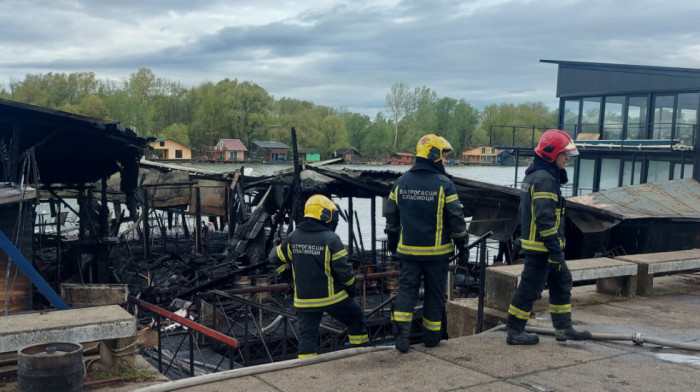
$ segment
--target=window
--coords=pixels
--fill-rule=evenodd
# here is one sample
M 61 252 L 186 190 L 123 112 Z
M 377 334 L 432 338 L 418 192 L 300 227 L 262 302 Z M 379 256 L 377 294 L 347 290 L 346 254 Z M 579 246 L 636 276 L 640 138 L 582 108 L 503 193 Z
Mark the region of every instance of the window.
M 674 172 L 673 179 L 692 178 L 693 172 L 693 164 L 683 164 L 678 163 L 674 164 Z M 681 176 L 681 173 L 681 169 L 683 169 L 683 172 Z
M 601 97 L 589 97 L 583 99 L 583 103 L 581 123 L 581 133 L 592 133 L 597 134 L 599 133 L 600 119 L 600 111 Z
M 578 194 L 584 194 L 591 193 L 593 189 L 594 179 L 595 160 L 589 159 L 580 159 L 579 173 L 578 184 Z
M 623 172 L 623 178 L 622 185 L 631 185 L 640 184 L 641 180 L 641 171 L 642 163 L 637 161 L 627 161 L 627 159 L 624 163 Z
M 579 110 L 580 100 L 566 100 L 564 104 L 563 122 L 563 128 L 562 130 L 566 132 L 570 135 L 576 135 L 578 132 L 579 114 Z
M 615 188 L 619 186 L 619 174 L 621 159 L 601 159 L 601 169 L 599 189 L 600 190 Z
M 165 142 L 164 141 L 160 141 L 159 144 L 160 147 L 164 147 L 165 146 Z
M 602 139 L 609 140 L 621 140 L 623 123 L 623 109 L 626 96 L 609 96 L 611 97 L 606 97 L 604 113 L 603 134 Z
M 650 160 L 648 164 L 647 177 L 647 183 L 652 183 L 668 181 L 670 173 L 670 162 L 666 161 L 652 161 Z
M 482 147 L 482 155 L 485 155 L 486 153 L 486 148 L 484 147 Z
M 175 150 L 175 158 L 178 159 L 182 159 L 183 157 L 183 152 L 180 148 L 179 150 Z
M 675 133 L 674 138 L 687 145 L 693 145 L 693 136 L 697 122 L 698 107 L 700 103 L 700 93 L 684 93 L 682 94 L 678 94 L 678 98 L 676 114 Z
M 633 140 L 646 139 L 647 104 L 647 96 L 633 96 L 628 98 L 626 138 Z
M 652 135 L 652 139 L 671 139 L 671 134 L 673 118 L 674 95 L 657 95 L 654 100 L 654 111 Z

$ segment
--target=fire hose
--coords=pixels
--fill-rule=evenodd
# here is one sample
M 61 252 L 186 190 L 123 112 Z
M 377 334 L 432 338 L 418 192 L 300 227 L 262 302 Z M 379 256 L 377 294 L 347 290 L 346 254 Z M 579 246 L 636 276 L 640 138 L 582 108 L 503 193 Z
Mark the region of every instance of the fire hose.
M 630 340 L 637 345 L 642 345 L 646 343 L 654 344 L 660 346 L 695 351 L 700 351 L 700 344 L 680 342 L 646 336 L 638 332 L 631 334 L 610 334 L 592 333 L 591 340 L 610 341 L 625 341 Z M 526 327 L 526 331 L 546 335 L 555 335 L 555 330 L 550 328 L 532 327 Z
M 189 378 L 153 385 L 135 390 L 134 392 L 159 392 L 176 390 L 205 384 L 272 371 L 274 371 L 333 360 L 377 351 L 394 350 L 394 346 L 378 346 L 376 347 L 365 347 L 353 348 L 307 357 L 237 369 L 230 370 Z
M 668 347 L 693 351 L 700 351 L 700 344 L 680 342 L 652 337 L 646 336 L 641 333 L 625 334 L 613 334 L 591 333 L 591 340 L 608 341 L 631 341 L 637 345 L 642 345 L 645 343 L 653 344 L 664 347 Z M 528 326 L 524 329 L 528 332 L 546 335 L 555 335 L 555 330 L 551 328 L 537 327 L 532 327 Z M 484 332 L 492 332 L 504 330 L 506 325 L 502 324 Z

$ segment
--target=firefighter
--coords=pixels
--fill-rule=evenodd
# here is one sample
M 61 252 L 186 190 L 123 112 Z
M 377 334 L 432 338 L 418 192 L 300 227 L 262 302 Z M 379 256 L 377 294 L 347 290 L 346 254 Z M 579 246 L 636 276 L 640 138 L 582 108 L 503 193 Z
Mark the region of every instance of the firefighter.
M 294 306 L 297 312 L 299 328 L 299 358 L 316 355 L 319 336 L 319 325 L 325 311 L 348 327 L 348 336 L 351 346 L 365 345 L 369 342 L 364 310 L 351 298 L 355 295 L 356 281 L 348 254 L 335 230 L 338 223 L 339 208 L 325 196 L 318 194 L 310 197 L 305 204 L 304 219 L 291 234 L 284 239 L 280 245 L 271 250 L 269 257 L 272 263 L 279 265 L 277 271 L 279 275 L 291 270 L 294 290 Z
M 561 130 L 551 129 L 543 133 L 536 148 L 533 163 L 526 170 L 526 175 L 522 183 L 520 195 L 519 215 L 521 224 L 520 246 L 525 258 L 524 267 L 518 287 L 511 301 L 507 318 L 507 343 L 513 345 L 530 345 L 537 344 L 539 340 L 537 334 L 525 332 L 525 325 L 530 316 L 533 305 L 547 282 L 550 294 L 550 313 L 557 341 L 591 339 L 591 334 L 587 331 L 578 331 L 572 328 L 571 315 L 571 301 L 572 277 L 564 259 L 565 237 L 565 201 L 562 196 L 560 187 L 568 181 L 565 165 L 571 157 L 578 155 L 578 151 L 571 137 Z
M 396 181 L 384 206 L 388 249 L 400 259 L 399 289 L 392 314 L 392 321 L 396 338 L 396 348 L 403 353 L 409 351 L 414 307 L 418 299 L 420 284 L 424 282 L 423 327 L 423 342 L 426 347 L 435 347 L 446 334 L 445 315 L 444 311 L 446 283 L 450 257 L 454 254 L 455 245 L 459 251 L 460 263 L 466 263 L 469 257 L 466 248 L 468 237 L 461 204 L 454 185 L 446 173 L 443 163 L 444 155 L 453 150 L 449 142 L 436 134 L 429 134 L 422 137 L 417 144 L 416 162 L 413 167 Z

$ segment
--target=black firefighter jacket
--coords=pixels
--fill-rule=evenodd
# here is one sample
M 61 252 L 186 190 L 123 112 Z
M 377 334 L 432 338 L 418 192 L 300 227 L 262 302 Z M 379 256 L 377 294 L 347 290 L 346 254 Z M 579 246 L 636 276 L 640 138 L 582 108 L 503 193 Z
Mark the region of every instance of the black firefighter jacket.
M 561 194 L 558 167 L 551 165 L 532 171 L 528 170 L 522 184 L 519 211 L 521 226 L 521 245 L 523 254 L 539 254 L 548 253 L 561 256 L 565 246 L 565 227 L 564 223 L 565 207 L 565 200 Z
M 397 249 L 398 255 L 403 259 L 426 260 L 446 259 L 454 254 L 453 239 L 465 242 L 468 238 L 462 208 L 454 185 L 448 177 L 429 163 L 419 162 L 397 180 L 385 205 L 384 215 L 386 219 L 387 233 L 400 231 Z
M 280 265 L 276 270 L 280 274 L 291 268 L 294 285 L 294 306 L 299 310 L 321 310 L 325 307 L 339 302 L 349 297 L 344 287 L 353 285 L 355 279 L 352 267 L 348 260 L 348 254 L 337 234 L 329 228 L 314 220 L 307 220 L 298 225 L 296 229 L 283 240 L 281 244 L 272 250 L 269 257 L 273 263 Z

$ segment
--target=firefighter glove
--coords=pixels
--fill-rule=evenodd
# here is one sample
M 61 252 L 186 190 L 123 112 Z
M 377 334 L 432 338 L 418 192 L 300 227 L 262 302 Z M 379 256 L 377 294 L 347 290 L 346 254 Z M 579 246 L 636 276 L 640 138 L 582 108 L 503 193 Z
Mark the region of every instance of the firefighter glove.
M 352 281 L 354 282 L 350 285 L 349 286 L 345 286 L 345 290 L 348 294 L 350 298 L 354 297 L 356 293 L 356 288 L 357 286 L 356 281 Z
M 564 256 L 562 252 L 552 252 L 554 253 L 549 253 L 549 259 L 550 263 L 554 263 L 559 264 L 559 265 L 564 264 L 565 261 Z
M 394 231 L 386 229 L 385 231 L 387 235 L 387 243 L 388 249 L 392 254 L 396 254 L 399 240 L 399 231 Z

